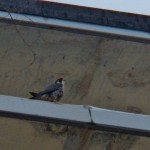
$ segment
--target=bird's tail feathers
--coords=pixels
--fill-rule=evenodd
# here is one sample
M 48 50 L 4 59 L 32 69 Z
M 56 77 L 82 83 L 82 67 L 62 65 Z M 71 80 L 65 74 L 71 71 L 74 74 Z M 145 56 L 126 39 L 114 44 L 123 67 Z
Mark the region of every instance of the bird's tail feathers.
M 32 96 L 36 97 L 38 94 L 33 92 L 29 92 Z

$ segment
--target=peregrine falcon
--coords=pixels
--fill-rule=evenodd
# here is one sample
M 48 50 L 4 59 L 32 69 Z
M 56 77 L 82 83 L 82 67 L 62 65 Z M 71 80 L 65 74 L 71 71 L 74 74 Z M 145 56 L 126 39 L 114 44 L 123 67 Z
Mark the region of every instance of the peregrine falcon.
M 65 82 L 63 79 L 64 78 L 61 78 L 57 79 L 54 83 L 50 85 L 43 91 L 36 93 L 32 92 L 28 92 L 33 96 L 29 99 L 35 99 L 47 101 L 53 102 L 57 102 L 60 101 L 61 97 L 62 98 L 64 90 L 64 86 Z

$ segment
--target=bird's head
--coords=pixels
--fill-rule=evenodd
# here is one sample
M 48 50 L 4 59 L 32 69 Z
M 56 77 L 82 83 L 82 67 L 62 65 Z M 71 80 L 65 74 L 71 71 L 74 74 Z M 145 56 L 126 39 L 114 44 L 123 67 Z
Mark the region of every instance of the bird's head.
M 62 79 L 64 78 L 60 78 L 56 80 L 55 83 L 64 85 L 65 84 L 65 80 Z

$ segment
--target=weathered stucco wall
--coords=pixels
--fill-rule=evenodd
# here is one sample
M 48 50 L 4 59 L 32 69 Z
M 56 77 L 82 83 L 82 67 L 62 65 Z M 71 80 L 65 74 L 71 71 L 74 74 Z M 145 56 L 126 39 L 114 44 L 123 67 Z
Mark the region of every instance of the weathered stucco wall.
M 150 62 L 150 45 L 146 44 L 123 41 L 108 39 L 103 38 L 56 31 L 19 26 L 12 25 L 0 24 L 0 86 L 0 94 L 13 95 L 23 97 L 29 97 L 28 91 L 37 91 L 41 90 L 56 79 L 62 77 L 66 79 L 65 92 L 62 102 L 65 103 L 86 104 L 95 105 L 101 107 L 133 112 L 137 112 L 141 113 L 150 114 Z M 52 149 L 61 149 L 68 150 L 68 140 L 71 141 L 70 136 L 74 135 L 79 136 L 77 141 L 78 148 L 75 149 L 95 149 L 118 150 L 122 149 L 139 150 L 143 149 L 148 150 L 150 146 L 150 139 L 118 134 L 99 133 L 94 131 L 87 132 L 83 130 L 75 129 L 69 129 L 68 134 L 64 134 L 56 137 L 49 132 L 42 130 L 40 130 L 41 126 L 37 128 L 31 122 L 12 119 L 0 118 L 0 149 L 6 150 L 10 149 L 14 150 L 27 149 L 47 150 L 53 147 Z M 89 148 L 82 147 L 82 142 Z

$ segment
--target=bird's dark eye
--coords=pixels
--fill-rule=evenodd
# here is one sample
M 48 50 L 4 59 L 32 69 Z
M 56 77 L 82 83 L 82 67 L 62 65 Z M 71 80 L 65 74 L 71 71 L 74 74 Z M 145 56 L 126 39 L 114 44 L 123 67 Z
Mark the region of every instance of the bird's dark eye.
M 64 78 L 60 78 L 58 79 L 57 79 L 55 83 L 59 83 L 57 82 L 62 83 L 63 79 Z
M 60 82 L 62 82 L 63 78 L 61 78 L 57 80 Z

